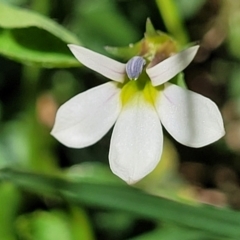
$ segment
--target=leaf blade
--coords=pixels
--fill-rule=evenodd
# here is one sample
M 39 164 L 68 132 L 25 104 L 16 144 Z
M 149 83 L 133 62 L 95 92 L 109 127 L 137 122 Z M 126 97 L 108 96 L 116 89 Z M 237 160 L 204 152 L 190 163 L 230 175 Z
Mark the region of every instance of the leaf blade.
M 195 206 L 187 205 L 162 198 L 149 195 L 139 190 L 127 186 L 114 184 L 106 184 L 88 183 L 83 180 L 82 182 L 75 182 L 61 178 L 51 176 L 18 171 L 17 170 L 3 169 L 0 172 L 0 178 L 11 182 L 22 188 L 26 189 L 35 193 L 39 193 L 49 195 L 62 196 L 72 202 L 79 203 L 89 206 L 102 207 L 109 209 L 115 209 L 130 212 L 135 215 L 144 216 L 145 218 L 164 222 L 201 230 L 218 236 L 228 237 L 231 239 L 239 239 L 240 233 L 239 225 L 240 219 L 240 214 L 231 210 L 225 209 L 220 209 L 204 206 Z
M 81 44 L 77 37 L 62 26 L 50 19 L 35 12 L 6 4 L 0 2 L 0 7 L 1 11 L 0 18 L 0 54 L 16 61 L 18 61 L 24 64 L 33 64 L 48 68 L 57 67 L 74 67 L 80 65 L 68 49 L 67 47 L 67 43 L 74 43 L 79 45 Z

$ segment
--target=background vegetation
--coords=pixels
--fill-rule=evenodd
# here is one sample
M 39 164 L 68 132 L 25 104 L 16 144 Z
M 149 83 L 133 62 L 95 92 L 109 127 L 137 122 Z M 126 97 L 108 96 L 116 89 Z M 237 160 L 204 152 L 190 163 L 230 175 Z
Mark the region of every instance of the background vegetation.
M 240 194 L 239 183 L 240 161 L 240 1 L 232 0 L 85 0 L 0 0 L 0 201 L 0 240 L 51 240 L 133 239 L 138 240 L 150 239 L 183 240 L 236 239 L 240 238 Z M 109 133 L 98 143 L 90 147 L 82 149 L 70 149 L 62 145 L 50 136 L 57 108 L 67 100 L 76 94 L 106 81 L 103 77 L 81 66 L 75 59 L 65 44 L 72 43 L 82 45 L 109 56 L 104 46 L 126 46 L 143 38 L 147 18 L 150 18 L 155 28 L 167 32 L 183 45 L 193 42 L 199 42 L 201 46 L 200 50 L 194 61 L 185 71 L 186 84 L 192 90 L 210 98 L 217 103 L 223 115 L 226 129 L 226 136 L 215 144 L 199 149 L 192 149 L 176 143 L 167 133 L 162 160 L 154 172 L 135 185 L 130 187 L 112 174 L 108 166 Z

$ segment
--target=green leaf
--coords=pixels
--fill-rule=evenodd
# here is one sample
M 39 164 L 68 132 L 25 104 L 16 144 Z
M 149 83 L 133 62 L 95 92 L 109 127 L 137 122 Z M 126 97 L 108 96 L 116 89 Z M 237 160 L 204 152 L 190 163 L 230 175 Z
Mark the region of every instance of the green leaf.
M 67 43 L 81 44 L 80 43 L 77 38 L 66 29 L 50 19 L 32 11 L 9 5 L 0 2 L 0 7 L 1 11 L 0 18 L 0 54 L 26 64 L 37 64 L 43 67 L 65 67 L 78 66 L 79 64 L 77 60 L 72 55 L 67 47 Z
M 18 189 L 13 185 L 9 183 L 2 183 L 4 184 L 0 184 L 0 232 L 0 239 L 9 240 L 14 240 L 16 239 L 14 233 L 13 228 L 14 230 L 14 222 L 16 217 L 19 210 L 21 199 L 21 195 Z
M 157 239 L 172 240 L 180 239 L 189 240 L 226 240 L 225 236 L 222 238 L 218 236 L 214 235 L 209 235 L 208 233 L 194 229 L 185 228 L 176 226 L 177 225 L 170 226 L 166 225 L 168 226 L 163 226 L 162 228 L 154 230 L 146 234 L 129 239 L 130 240 L 159 240 Z
M 81 182 L 71 181 L 67 179 L 45 175 L 31 173 L 8 169 L 2 169 L 0 172 L 0 178 L 5 181 L 7 180 L 15 184 L 20 187 L 32 192 L 53 196 L 61 196 L 71 202 L 79 203 L 90 206 L 126 211 L 145 218 L 164 222 L 170 224 L 178 225 L 183 227 L 192 228 L 202 231 L 212 236 L 213 234 L 217 237 L 225 237 L 231 239 L 239 239 L 240 235 L 240 230 L 239 226 L 240 218 L 240 213 L 232 210 L 216 208 L 208 206 L 200 205 L 196 206 L 188 205 L 169 200 L 159 197 L 149 195 L 139 190 L 126 186 L 115 184 L 106 184 L 88 183 L 83 180 Z
M 133 240 L 155 240 L 159 239 L 170 240 L 182 239 L 187 240 L 207 240 L 216 239 L 214 238 L 209 238 L 208 234 L 205 233 L 201 231 L 197 230 L 190 229 L 186 228 L 180 228 L 176 226 L 171 226 L 173 227 L 166 226 L 168 227 L 164 227 L 143 235 L 136 237 L 130 239 Z M 220 240 L 219 237 L 218 240 Z

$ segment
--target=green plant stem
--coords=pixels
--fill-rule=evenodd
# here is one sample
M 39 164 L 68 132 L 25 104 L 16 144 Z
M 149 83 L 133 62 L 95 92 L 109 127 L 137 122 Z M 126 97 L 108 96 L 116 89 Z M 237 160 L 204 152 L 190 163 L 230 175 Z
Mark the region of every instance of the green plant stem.
M 169 33 L 173 35 L 174 38 L 180 42 L 180 44 L 185 45 L 189 42 L 189 38 L 183 22 L 181 18 L 177 7 L 173 0 L 156 0 L 156 3 L 158 7 L 160 13 L 162 17 L 166 27 Z

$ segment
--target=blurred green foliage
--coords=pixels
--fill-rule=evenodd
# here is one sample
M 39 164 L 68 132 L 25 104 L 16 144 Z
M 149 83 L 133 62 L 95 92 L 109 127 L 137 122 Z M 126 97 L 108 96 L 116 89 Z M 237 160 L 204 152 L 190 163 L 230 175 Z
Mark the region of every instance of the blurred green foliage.
M 60 239 L 64 240 L 87 239 L 142 239 L 202 239 L 239 239 L 240 207 L 239 187 L 240 159 L 240 73 L 239 69 L 240 59 L 240 4 L 234 0 L 210 1 L 198 0 L 191 1 L 183 0 L 79 0 L 72 1 L 0 0 L 0 182 L 0 240 L 39 240 Z M 205 95 L 217 102 L 223 114 L 226 125 L 226 137 L 218 143 L 202 149 L 190 149 L 179 145 L 171 139 L 165 141 L 163 157 L 159 165 L 151 174 L 134 186 L 127 186 L 110 172 L 108 165 L 108 153 L 110 133 L 95 145 L 84 149 L 69 149 L 56 142 L 50 135 L 56 111 L 59 105 L 76 94 L 106 81 L 103 77 L 84 68 L 78 63 L 67 48 L 68 43 L 83 45 L 102 53 L 110 54 L 124 61 L 138 51 L 138 43 L 129 50 L 128 44 L 138 42 L 144 37 L 146 18 L 151 19 L 155 28 L 168 33 L 183 47 L 196 41 L 201 42 L 201 49 L 195 61 L 185 72 L 186 84 L 181 73 L 172 81 L 184 87 L 188 86 L 192 89 Z M 148 21 L 148 33 L 154 30 Z M 216 206 L 206 206 L 202 202 L 210 204 Z
M 28 64 L 38 63 L 43 67 L 66 67 L 78 65 L 77 61 L 74 58 L 69 52 L 65 43 L 70 43 L 81 44 L 76 37 L 64 28 L 53 21 L 37 13 L 32 12 L 28 10 L 1 3 L 0 4 L 1 11 L 0 20 L 0 49 L 1 54 Z

